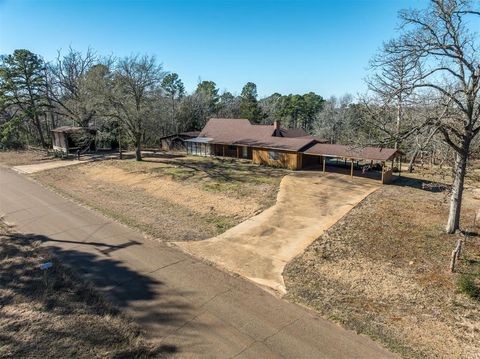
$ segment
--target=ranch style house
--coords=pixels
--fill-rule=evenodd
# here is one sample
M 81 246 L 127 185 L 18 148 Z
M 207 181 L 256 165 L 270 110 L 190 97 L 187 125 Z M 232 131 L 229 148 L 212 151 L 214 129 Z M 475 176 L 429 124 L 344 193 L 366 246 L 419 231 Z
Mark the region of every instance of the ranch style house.
M 394 179 L 393 172 L 397 171 L 400 175 L 402 152 L 396 149 L 376 147 L 358 147 L 335 144 L 330 144 L 320 138 L 308 134 L 302 129 L 283 129 L 277 120 L 271 125 L 263 125 L 253 124 L 247 119 L 234 119 L 212 118 L 207 123 L 198 136 L 183 140 L 188 154 L 192 155 L 226 157 L 250 160 L 254 163 L 285 168 L 293 170 L 310 169 L 346 171 L 352 176 L 361 175 L 379 179 L 384 183 L 389 183 Z M 401 159 L 396 166 L 395 159 Z

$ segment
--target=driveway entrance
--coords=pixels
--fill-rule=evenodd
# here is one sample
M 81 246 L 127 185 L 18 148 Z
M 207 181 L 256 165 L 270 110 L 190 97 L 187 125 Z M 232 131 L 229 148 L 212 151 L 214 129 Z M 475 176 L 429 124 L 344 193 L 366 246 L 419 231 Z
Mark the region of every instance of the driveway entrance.
M 270 288 L 282 294 L 286 292 L 282 275 L 285 265 L 304 250 L 311 243 L 369 194 L 376 190 L 381 184 L 377 181 L 364 178 L 351 178 L 343 175 L 328 173 L 317 173 L 304 173 L 285 176 L 281 183 L 276 204 L 260 214 L 213 238 L 197 242 L 178 242 L 177 245 L 192 254 L 208 260 L 230 271 L 241 275 L 255 282 Z

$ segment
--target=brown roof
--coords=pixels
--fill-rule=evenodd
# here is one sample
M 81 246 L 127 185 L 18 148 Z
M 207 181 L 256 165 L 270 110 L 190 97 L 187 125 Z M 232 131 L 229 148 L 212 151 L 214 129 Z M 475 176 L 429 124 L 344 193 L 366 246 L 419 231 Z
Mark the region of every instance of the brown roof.
M 313 139 L 320 143 L 328 143 L 329 141 L 323 138 L 317 136 L 311 135 L 305 135 L 307 136 L 298 137 L 301 138 L 308 138 Z
M 211 118 L 200 133 L 199 137 L 209 138 L 211 143 L 233 144 L 250 146 L 293 151 L 298 151 L 315 141 L 313 138 L 304 138 L 278 137 L 274 136 L 274 125 L 252 125 L 248 119 L 231 119 Z
M 191 137 L 197 137 L 200 133 L 200 131 L 185 131 L 187 132 L 182 132 L 178 134 L 181 135 Z
M 304 130 L 302 128 L 298 128 L 288 129 L 281 128 L 280 131 L 282 136 L 285 137 L 301 137 L 308 136 L 308 133 Z
M 382 161 L 389 160 L 402 153 L 397 150 L 389 148 L 371 147 L 357 147 L 335 144 L 318 143 L 304 151 L 305 154 L 320 155 L 336 157 L 340 157 L 371 160 Z
M 73 133 L 76 132 L 81 131 L 96 132 L 96 129 L 92 128 L 83 127 L 75 126 L 61 126 L 51 130 L 53 132 Z

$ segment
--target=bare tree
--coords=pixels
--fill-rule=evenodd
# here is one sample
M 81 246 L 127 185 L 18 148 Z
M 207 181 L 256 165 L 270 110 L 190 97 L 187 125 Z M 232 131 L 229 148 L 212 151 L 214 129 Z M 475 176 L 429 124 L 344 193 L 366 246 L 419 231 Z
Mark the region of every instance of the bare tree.
M 418 62 L 402 53 L 398 53 L 390 51 L 391 46 L 395 46 L 393 42 L 384 43 L 384 49 L 371 62 L 371 67 L 375 71 L 372 77 L 368 78 L 367 82 L 369 90 L 377 97 L 377 101 L 385 108 L 389 110 L 395 109 L 394 125 L 389 124 L 384 127 L 394 127 L 388 130 L 394 139 L 394 146 L 396 150 L 399 146 L 400 142 L 401 127 L 404 123 L 405 112 L 403 108 L 413 105 L 412 93 L 413 89 L 412 85 L 418 76 Z M 384 116 L 383 119 L 389 119 L 391 116 Z
M 86 127 L 91 123 L 98 107 L 98 98 L 90 90 L 88 84 L 88 74 L 92 67 L 98 63 L 98 59 L 94 52 L 90 49 L 84 54 L 71 48 L 63 57 L 60 51 L 55 62 L 49 65 L 49 82 L 51 86 L 49 90 L 49 97 L 56 105 L 56 110 L 59 115 L 71 119 L 75 124 Z
M 141 149 L 144 133 L 144 125 L 145 119 L 152 116 L 155 97 L 159 93 L 162 79 L 165 75 L 160 64 L 157 64 L 155 57 L 134 55 L 119 60 L 116 66 L 114 84 L 114 88 L 111 96 L 110 101 L 116 110 L 116 115 L 121 121 L 128 136 L 135 147 L 136 161 L 142 161 Z
M 462 0 L 432 0 L 428 8 L 421 10 L 407 10 L 400 13 L 403 33 L 398 39 L 391 41 L 385 51 L 388 55 L 407 59 L 408 63 L 416 64 L 420 69 L 410 88 L 418 93 L 426 91 L 437 99 L 438 105 L 444 107 L 443 115 L 429 119 L 429 124 L 436 127 L 442 135 L 444 140 L 454 151 L 456 156 L 449 214 L 446 231 L 452 233 L 459 229 L 464 181 L 472 142 L 480 131 L 479 117 L 480 113 L 479 91 L 480 87 L 480 63 L 478 34 L 472 33 L 467 25 L 478 23 L 480 14 L 479 3 Z
M 347 142 L 347 138 L 353 133 L 352 118 L 355 112 L 352 107 L 353 103 L 353 99 L 350 94 L 346 94 L 338 98 L 332 95 L 323 105 L 322 110 L 317 113 L 314 125 L 314 133 L 319 136 L 327 140 L 331 143 L 336 143 Z

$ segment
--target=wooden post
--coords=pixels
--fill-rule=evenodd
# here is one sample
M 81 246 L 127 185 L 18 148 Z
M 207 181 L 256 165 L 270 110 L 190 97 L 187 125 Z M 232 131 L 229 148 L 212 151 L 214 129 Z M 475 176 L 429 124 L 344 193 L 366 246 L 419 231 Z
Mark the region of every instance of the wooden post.
M 459 239 L 455 248 L 452 252 L 451 257 L 450 267 L 450 271 L 453 273 L 455 271 L 455 267 L 456 263 L 459 259 L 461 249 L 462 241 L 463 240 Z
M 384 168 L 385 162 L 381 162 L 381 181 L 383 185 L 384 183 Z
M 222 145 L 223 157 L 225 157 L 225 145 Z
M 354 162 L 352 158 L 351 160 L 351 176 L 353 179 L 354 167 Z
M 399 176 L 401 176 L 402 166 L 402 158 L 400 155 L 399 162 L 399 169 L 398 167 L 399 172 Z
M 240 158 L 240 153 L 239 155 L 240 152 L 240 148 L 241 147 L 237 146 L 237 158 Z
M 323 172 L 325 172 L 326 164 L 326 159 L 323 155 L 322 157 L 323 161 Z

